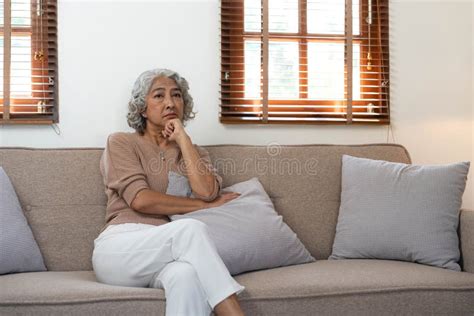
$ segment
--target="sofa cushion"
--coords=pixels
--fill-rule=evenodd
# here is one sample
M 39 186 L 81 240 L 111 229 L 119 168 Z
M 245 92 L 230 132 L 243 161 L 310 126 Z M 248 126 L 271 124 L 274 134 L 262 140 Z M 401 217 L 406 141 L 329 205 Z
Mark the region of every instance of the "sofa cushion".
M 0 274 L 34 271 L 46 271 L 42 255 L 21 207 L 14 189 L 5 171 L 0 166 Z
M 233 275 L 248 271 L 312 262 L 315 260 L 309 253 L 293 231 L 288 226 L 280 215 L 275 212 L 273 204 L 257 178 L 238 183 L 224 189 L 223 192 L 237 192 L 241 194 L 239 197 L 220 206 L 196 211 L 185 214 L 169 216 L 173 221 L 188 218 L 192 218 L 207 224 L 207 230 L 216 247 L 219 254 L 229 271 Z M 167 193 L 185 197 L 190 191 L 187 177 L 170 172 Z
M 165 300 L 164 291 L 160 289 L 125 287 L 113 286 L 97 282 L 95 275 L 92 271 L 75 271 L 73 272 L 43 272 L 8 275 L 0 277 L 0 315 L 8 314 L 50 315 L 164 315 L 165 307 Z
M 96 148 L 62 149 L 42 149 L 9 148 L 0 150 L 0 163 L 8 174 L 17 191 L 20 203 L 43 255 L 44 261 L 49 271 L 93 270 L 91 260 L 93 245 L 93 241 L 98 235 L 105 222 L 105 210 L 107 201 L 102 178 L 99 168 L 99 162 L 103 149 Z
M 444 165 L 432 165 L 428 166 L 412 165 L 360 158 L 343 155 L 341 204 L 333 252 L 329 259 L 362 258 L 392 259 L 416 262 L 460 271 L 459 261 L 460 257 L 459 243 L 457 233 L 461 203 L 469 168 L 469 162 Z
M 333 261 L 322 260 L 312 263 L 278 268 L 241 274 L 235 279 L 247 289 L 239 297 L 244 312 L 248 315 L 314 315 L 314 311 L 324 315 L 344 314 L 357 315 L 418 314 L 467 314 L 474 309 L 474 274 L 453 271 L 406 262 L 377 260 L 347 260 Z M 123 315 L 137 314 L 144 315 L 164 315 L 164 292 L 160 289 L 121 287 L 107 285 L 96 282 L 92 271 L 81 271 L 77 272 L 42 272 L 0 276 L 0 314 L 34 312 L 38 314 L 46 314 L 52 311 L 76 315 L 86 314 Z
M 0 148 L 0 164 L 8 174 L 17 191 L 18 196 L 40 248 L 49 271 L 80 270 L 91 270 L 92 245 L 104 224 L 105 212 L 107 200 L 99 167 L 99 163 L 103 148 L 38 149 L 18 148 Z M 331 253 L 339 206 L 341 158 L 342 154 L 399 162 L 411 162 L 408 154 L 402 146 L 391 144 L 376 144 L 372 145 L 299 145 L 267 147 L 263 146 L 225 145 L 205 146 L 224 181 L 223 187 L 257 176 L 274 204 L 276 210 L 295 233 L 315 259 L 326 259 Z M 311 173 L 306 172 L 313 169 L 317 172 Z

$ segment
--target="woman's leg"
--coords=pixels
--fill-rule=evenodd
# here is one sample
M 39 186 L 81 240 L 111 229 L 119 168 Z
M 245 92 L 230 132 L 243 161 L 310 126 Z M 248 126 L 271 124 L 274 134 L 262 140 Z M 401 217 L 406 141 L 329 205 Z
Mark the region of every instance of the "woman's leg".
M 165 290 L 166 300 L 166 316 L 191 315 L 198 315 L 209 316 L 212 310 L 209 304 L 205 293 L 194 269 L 189 263 L 177 261 L 166 264 L 156 278 L 151 282 L 150 287 L 157 288 L 161 288 Z
M 236 294 L 233 294 L 227 298 L 219 303 L 215 306 L 214 311 L 217 315 L 239 316 L 243 316 L 244 314 L 237 299 L 237 298 Z
M 149 286 L 150 284 L 167 264 L 173 261 L 187 262 L 193 267 L 205 293 L 209 304 L 212 309 L 220 302 L 235 293 L 240 293 L 244 288 L 233 279 L 218 254 L 213 243 L 208 236 L 206 225 L 199 221 L 192 219 L 183 219 L 159 226 L 143 225 L 143 229 L 132 231 L 100 236 L 96 241 L 93 257 L 93 264 L 98 280 L 105 283 L 126 286 L 136 286 L 140 287 Z
M 237 283 L 231 276 L 219 255 L 218 254 L 214 244 L 209 237 L 205 224 L 197 220 L 191 219 L 184 219 L 171 222 L 176 224 L 176 234 L 177 238 L 174 238 L 172 246 L 173 256 L 176 261 L 188 262 L 193 266 L 202 285 L 212 309 L 220 302 L 235 293 L 239 293 L 243 291 L 244 287 Z

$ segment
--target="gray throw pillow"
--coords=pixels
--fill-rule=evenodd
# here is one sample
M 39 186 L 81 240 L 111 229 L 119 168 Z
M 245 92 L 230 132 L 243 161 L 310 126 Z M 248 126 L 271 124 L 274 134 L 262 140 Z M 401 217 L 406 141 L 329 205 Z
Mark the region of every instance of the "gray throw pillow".
M 459 242 L 457 233 L 461 203 L 469 168 L 469 162 L 464 162 L 446 165 L 426 166 L 412 165 L 359 158 L 344 155 L 342 159 L 342 183 L 341 202 L 332 254 L 329 259 L 361 258 L 391 259 L 412 262 L 460 271 L 459 261 L 460 257 Z
M 45 271 L 46 270 L 41 253 L 25 217 L 22 210 L 15 191 L 5 171 L 0 166 L 0 274 L 4 274 L 22 272 Z
M 235 184 L 223 190 L 241 193 L 239 197 L 218 207 L 201 210 L 182 215 L 174 215 L 170 217 L 172 221 L 187 218 L 197 219 L 207 224 L 209 234 L 226 266 L 231 274 L 235 275 L 243 272 L 311 262 L 315 261 L 293 231 L 283 221 L 282 216 L 277 214 L 271 201 L 257 177 L 247 181 Z M 175 195 L 185 196 L 185 193 L 179 194 L 177 187 L 183 188 L 183 182 L 188 182 L 186 177 L 174 174 L 169 176 L 170 180 L 167 193 Z

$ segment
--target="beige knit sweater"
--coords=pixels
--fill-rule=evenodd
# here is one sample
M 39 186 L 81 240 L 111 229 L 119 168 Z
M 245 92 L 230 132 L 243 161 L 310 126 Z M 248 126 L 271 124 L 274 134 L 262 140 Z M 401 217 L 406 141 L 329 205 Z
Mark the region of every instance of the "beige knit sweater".
M 113 225 L 125 223 L 141 223 L 155 225 L 160 225 L 170 222 L 167 215 L 153 215 L 141 213 L 133 210 L 130 206 L 138 192 L 144 189 L 149 189 L 166 194 L 168 183 L 168 171 L 174 171 L 186 176 L 186 171 L 180 150 L 177 144 L 165 150 L 161 149 L 158 145 L 148 140 L 136 132 L 132 133 L 119 132 L 108 136 L 107 144 L 100 161 L 100 169 L 103 176 L 108 201 L 106 211 L 106 224 L 102 231 L 109 225 Z M 222 179 L 212 166 L 208 152 L 204 149 L 195 145 L 201 157 L 202 161 L 206 163 L 214 173 L 217 184 L 213 193 L 213 199 L 218 195 L 221 187 Z M 194 192 L 193 193 L 196 198 L 203 198 Z

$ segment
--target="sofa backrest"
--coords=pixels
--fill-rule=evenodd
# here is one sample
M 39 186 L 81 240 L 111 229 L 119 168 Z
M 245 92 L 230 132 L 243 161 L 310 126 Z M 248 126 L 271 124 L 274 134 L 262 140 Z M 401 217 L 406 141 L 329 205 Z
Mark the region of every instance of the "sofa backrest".
M 60 149 L 0 148 L 0 164 L 10 177 L 26 216 L 42 252 L 48 271 L 92 270 L 91 257 L 94 241 L 104 224 L 106 201 L 103 182 L 99 169 L 99 162 L 103 149 L 98 148 Z M 259 178 L 274 203 L 276 210 L 297 235 L 313 256 L 317 259 L 326 259 L 331 253 L 340 202 L 341 178 L 341 158 L 342 154 L 398 162 L 410 163 L 410 158 L 407 152 L 402 146 L 391 144 L 373 144 L 369 145 L 314 145 L 264 146 L 226 145 L 203 146 L 209 151 L 214 164 L 224 179 L 224 187 L 256 176 Z

